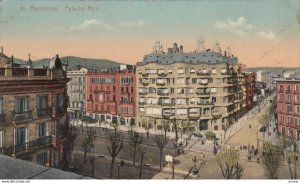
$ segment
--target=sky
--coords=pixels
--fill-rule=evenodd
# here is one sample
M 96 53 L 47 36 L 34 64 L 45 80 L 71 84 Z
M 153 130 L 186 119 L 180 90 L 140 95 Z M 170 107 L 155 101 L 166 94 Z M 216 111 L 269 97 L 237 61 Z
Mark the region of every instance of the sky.
M 144 55 L 151 53 L 155 42 L 159 40 L 165 51 L 175 43 L 184 47 L 184 52 L 193 52 L 196 48 L 198 39 L 202 37 L 205 41 L 205 48 L 212 48 L 215 42 L 218 41 L 223 52 L 228 46 L 234 55 L 238 57 L 239 61 L 248 67 L 273 66 L 295 67 L 300 65 L 300 0 L 230 0 L 168 1 L 150 0 L 132 1 L 60 0 L 0 0 L 0 46 L 4 47 L 4 53 L 19 58 L 27 60 L 30 52 L 32 60 L 52 57 L 57 54 L 61 56 L 78 56 L 82 57 L 107 59 L 130 64 L 142 61 Z

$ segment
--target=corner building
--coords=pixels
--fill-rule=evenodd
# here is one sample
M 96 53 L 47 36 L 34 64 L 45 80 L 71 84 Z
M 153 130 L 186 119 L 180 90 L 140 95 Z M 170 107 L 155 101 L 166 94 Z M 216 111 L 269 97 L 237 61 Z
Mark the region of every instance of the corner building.
M 300 138 L 300 94 L 299 90 L 300 86 L 300 75 L 297 75 L 292 78 L 287 78 L 277 79 L 276 82 L 277 109 L 277 124 L 278 133 L 287 137 L 292 137 L 299 142 Z
M 0 54 L 0 153 L 26 160 L 46 166 L 62 168 L 65 158 L 64 154 L 66 138 L 65 130 L 67 125 L 67 120 L 66 116 L 68 100 L 66 86 L 68 81 L 65 70 L 63 70 L 61 61 L 57 56 L 50 61 L 50 67 L 46 68 L 33 68 L 31 60 L 24 65 L 13 64 L 13 58 L 7 57 L 2 51 Z
M 198 132 L 203 131 L 222 131 L 244 114 L 246 107 L 245 65 L 238 64 L 238 59 L 231 54 L 229 48 L 222 54 L 218 43 L 215 44 L 212 50 L 204 48 L 204 41 L 199 39 L 196 51 L 188 53 L 183 53 L 183 46 L 178 47 L 175 42 L 172 48 L 168 48 L 168 53 L 164 53 L 159 42 L 156 42 L 153 53 L 144 56 L 143 62 L 137 63 L 137 98 L 136 119 L 138 127 L 142 127 L 146 121 L 150 122 L 150 128 L 155 131 L 163 129 L 163 123 L 165 119 L 174 119 L 178 122 L 180 130 L 185 127 L 190 131 Z M 168 131 L 175 131 L 170 122 Z

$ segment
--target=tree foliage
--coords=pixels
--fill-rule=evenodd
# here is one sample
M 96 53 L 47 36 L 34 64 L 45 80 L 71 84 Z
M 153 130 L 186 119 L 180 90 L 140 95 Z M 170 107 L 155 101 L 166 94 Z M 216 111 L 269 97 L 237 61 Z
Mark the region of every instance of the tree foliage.
M 224 149 L 216 156 L 217 162 L 222 172 L 223 177 L 226 179 L 240 179 L 242 176 L 244 171 L 243 167 L 239 164 L 239 157 L 238 152 L 232 148 L 228 149 Z
M 283 148 L 282 145 L 274 145 L 269 142 L 264 142 L 263 146 L 263 150 L 261 158 L 264 166 L 264 169 L 268 172 L 270 180 L 271 179 L 277 179 L 278 170 L 283 156 L 282 155 Z
M 107 135 L 108 143 L 107 148 L 108 152 L 112 158 L 111 162 L 110 171 L 110 177 L 113 178 L 113 168 L 116 156 L 118 155 L 123 147 L 123 139 L 122 135 L 118 132 L 117 133 L 118 122 L 113 121 L 112 125 L 114 128 L 114 132 Z
M 168 144 L 169 140 L 168 138 L 163 136 L 164 135 L 155 135 L 154 140 L 156 142 L 158 149 L 159 147 L 160 155 L 160 170 L 162 166 L 162 158 L 163 150 L 167 144 Z
M 90 129 L 86 131 L 86 134 L 82 142 L 82 146 L 84 150 L 84 166 L 86 171 L 87 154 L 88 153 L 90 153 L 91 149 L 92 148 L 94 147 L 94 143 L 96 136 L 96 131 L 91 129 Z
M 133 166 L 135 166 L 136 149 L 137 146 L 143 142 L 143 138 L 139 133 L 135 132 L 134 132 L 130 134 L 129 139 L 129 143 L 133 148 L 134 152 L 133 153 Z

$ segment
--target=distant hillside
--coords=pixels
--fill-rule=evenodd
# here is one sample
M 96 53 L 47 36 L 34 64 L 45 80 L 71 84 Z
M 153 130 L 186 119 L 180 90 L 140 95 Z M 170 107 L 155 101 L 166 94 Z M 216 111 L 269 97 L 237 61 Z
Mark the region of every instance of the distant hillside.
M 76 57 L 72 56 L 67 56 L 69 57 L 62 57 L 61 60 L 63 61 L 61 62 L 66 64 L 68 61 L 68 70 L 75 70 L 81 67 L 85 67 L 89 69 L 96 69 L 118 67 L 121 63 L 105 59 L 93 59 Z M 35 67 L 36 66 L 49 66 L 50 59 L 46 58 L 44 59 L 33 61 Z
M 273 73 L 278 74 L 283 74 L 281 73 L 285 70 L 300 70 L 300 67 L 292 67 L 294 68 L 286 67 L 255 67 L 253 68 L 247 68 L 247 71 L 251 72 L 255 72 L 259 71 L 259 70 Z

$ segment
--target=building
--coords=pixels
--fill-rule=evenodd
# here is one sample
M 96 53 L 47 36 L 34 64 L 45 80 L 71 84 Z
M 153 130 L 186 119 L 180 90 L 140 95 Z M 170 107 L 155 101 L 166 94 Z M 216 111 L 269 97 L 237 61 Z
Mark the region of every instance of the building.
M 265 96 L 265 94 L 270 92 L 271 84 L 271 79 L 270 81 L 271 75 L 271 73 L 269 72 L 259 70 L 258 72 L 257 70 L 256 77 L 256 81 L 258 84 L 258 89 L 262 90 L 261 91 L 260 94 L 264 96 Z M 260 86 L 265 86 L 262 88 L 260 88 Z M 260 83 L 262 84 L 259 84 Z
M 208 130 L 217 131 L 227 130 L 228 126 L 240 117 L 245 112 L 246 103 L 245 66 L 238 63 L 238 58 L 232 55 L 229 48 L 222 54 L 218 43 L 215 44 L 213 49 L 205 49 L 204 41 L 200 38 L 195 52 L 187 53 L 183 53 L 183 46 L 178 47 L 175 42 L 173 48 L 169 48 L 167 53 L 163 52 L 160 42 L 156 42 L 154 48 L 153 53 L 145 55 L 143 61 L 137 63 L 137 98 L 138 102 L 136 110 L 136 121 L 138 127 L 142 127 L 149 122 L 153 131 L 162 130 L 166 120 L 171 119 L 178 121 L 179 126 L 182 130 L 187 129 L 191 131 L 204 131 Z M 170 122 L 168 131 L 174 131 L 174 128 Z
M 136 93 L 135 86 L 135 67 L 123 67 L 115 69 L 97 70 L 89 70 L 86 75 L 87 83 L 87 100 L 86 102 L 87 114 L 91 116 L 95 119 L 100 119 L 100 121 L 104 121 L 111 122 L 114 118 L 119 121 L 120 125 L 129 126 L 134 124 L 135 110 L 135 97 Z
M 64 131 L 66 124 L 66 116 L 68 99 L 66 87 L 68 80 L 59 56 L 53 58 L 50 62 L 50 68 L 34 68 L 29 63 L 27 69 L 13 63 L 13 59 L 6 56 L 2 51 L 0 54 L 0 153 L 12 156 L 17 158 L 31 161 L 43 165 L 53 167 L 60 167 L 65 159 L 64 152 L 66 139 Z
M 246 83 L 246 105 L 249 111 L 252 108 L 255 102 L 255 98 L 256 92 L 255 94 L 256 78 L 256 73 L 254 72 L 252 73 L 246 73 L 245 77 Z
M 296 73 L 296 70 L 286 70 L 282 72 L 283 76 L 283 78 L 287 79 L 290 78 L 294 77 Z
M 277 107 L 277 115 L 278 133 L 286 136 L 290 136 L 297 140 L 297 142 L 300 138 L 300 94 L 299 90 L 300 86 L 300 75 L 295 75 L 294 78 L 285 78 L 279 79 L 276 81 L 276 85 Z
M 70 78 L 70 82 L 68 82 L 68 89 L 69 103 L 68 112 L 71 116 L 81 118 L 83 112 L 84 114 L 86 110 L 86 75 L 88 70 L 86 68 L 82 68 L 78 70 L 67 71 L 67 77 Z

